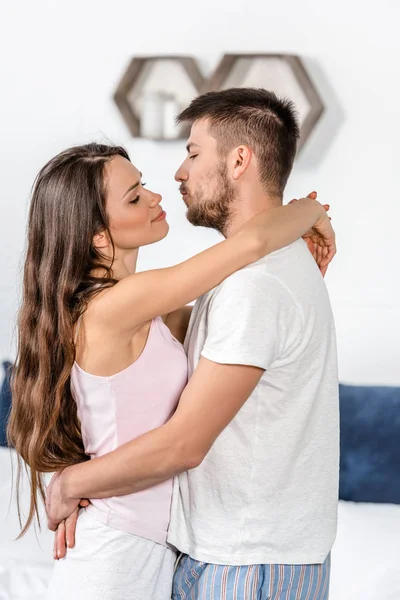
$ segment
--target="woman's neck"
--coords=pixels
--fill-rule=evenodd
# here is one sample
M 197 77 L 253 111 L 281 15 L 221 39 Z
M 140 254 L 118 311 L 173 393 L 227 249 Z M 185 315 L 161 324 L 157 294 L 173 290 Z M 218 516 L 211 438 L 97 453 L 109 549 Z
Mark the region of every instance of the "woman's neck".
M 139 250 L 135 249 L 122 253 L 116 254 L 112 269 L 114 277 L 119 280 L 124 278 L 135 273 L 136 271 L 138 255 Z
M 123 251 L 116 251 L 114 260 L 111 266 L 111 259 L 110 260 L 107 265 L 111 267 L 112 271 L 112 276 L 114 279 L 121 280 L 135 273 L 137 264 L 138 255 L 139 249 L 133 249 L 135 250 Z M 99 271 L 102 269 L 98 269 L 93 275 L 100 277 L 104 275 Z

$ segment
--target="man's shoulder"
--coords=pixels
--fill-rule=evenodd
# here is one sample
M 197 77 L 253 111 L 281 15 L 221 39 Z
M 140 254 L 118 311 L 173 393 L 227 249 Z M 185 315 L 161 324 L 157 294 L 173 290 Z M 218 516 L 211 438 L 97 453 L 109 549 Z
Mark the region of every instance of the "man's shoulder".
M 239 298 L 245 296 L 249 297 L 253 296 L 258 298 L 262 295 L 273 296 L 275 290 L 285 295 L 294 293 L 292 289 L 293 272 L 299 274 L 299 270 L 306 278 L 315 268 L 315 264 L 303 240 L 298 241 L 272 253 L 249 265 L 235 272 L 214 288 L 199 298 L 196 303 L 198 308 L 208 305 L 216 298 L 234 297 Z
M 284 280 L 287 272 L 300 267 L 306 270 L 309 265 L 314 266 L 314 261 L 304 241 L 301 239 L 293 243 L 263 257 L 256 262 L 249 265 L 234 273 L 224 280 L 215 290 L 219 289 L 234 282 L 239 282 L 254 279 L 280 279 Z
M 207 305 L 229 306 L 233 308 L 251 304 L 255 308 L 257 307 L 261 309 L 268 302 L 287 303 L 291 296 L 288 292 L 287 286 L 278 273 L 273 269 L 268 269 L 268 267 L 262 260 L 248 266 L 235 273 L 227 278 L 218 286 L 207 295 Z
M 238 288 L 245 291 L 251 285 L 259 285 L 266 287 L 274 282 L 278 284 L 283 282 L 285 278 L 284 275 L 288 268 L 288 264 L 296 262 L 287 255 L 294 254 L 288 247 L 281 250 L 288 250 L 284 253 L 280 251 L 267 255 L 256 262 L 246 266 L 228 277 L 220 284 L 210 292 L 213 295 L 218 293 L 222 290 Z
M 210 296 L 214 297 L 215 296 L 228 292 L 246 293 L 254 286 L 266 281 L 268 276 L 268 272 L 265 266 L 261 261 L 256 262 L 243 268 L 229 276 L 210 292 Z
M 234 273 L 228 277 L 217 286 L 197 299 L 195 303 L 193 312 L 195 317 L 204 314 L 210 310 L 212 306 L 230 306 L 234 303 L 239 303 L 244 297 L 247 301 L 253 298 L 258 298 L 268 291 L 266 271 L 262 264 L 254 263 Z
M 304 285 L 304 279 L 309 280 L 314 284 L 316 278 L 322 280 L 318 268 L 307 247 L 303 240 L 298 240 L 292 244 L 268 255 L 236 272 L 227 278 L 219 285 L 207 294 L 207 300 L 211 301 L 218 297 L 222 299 L 235 297 L 239 299 L 244 297 L 252 298 L 256 301 L 263 298 L 270 302 L 274 300 L 288 304 L 297 304 L 301 289 Z

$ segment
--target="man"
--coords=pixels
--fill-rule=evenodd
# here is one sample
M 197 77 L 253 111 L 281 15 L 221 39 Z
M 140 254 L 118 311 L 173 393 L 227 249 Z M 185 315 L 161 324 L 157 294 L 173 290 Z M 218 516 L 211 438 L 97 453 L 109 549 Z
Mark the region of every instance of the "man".
M 338 475 L 338 396 L 335 333 L 329 300 L 323 279 L 304 242 L 300 240 L 237 272 L 195 303 L 185 344 L 188 355 L 190 379 L 176 414 L 170 422 L 100 459 L 95 472 L 92 464 L 79 465 L 64 487 L 73 498 L 80 496 L 119 495 L 138 491 L 180 473 L 174 489 L 169 541 L 183 553 L 175 573 L 173 598 L 237 599 L 248 600 L 255 598 L 327 600 L 329 584 L 329 557 L 336 530 Z M 298 128 L 291 104 L 264 90 L 232 89 L 199 96 L 178 118 L 192 125 L 187 158 L 176 173 L 191 223 L 217 229 L 227 237 L 233 234 L 243 223 L 262 210 L 279 206 L 295 157 Z

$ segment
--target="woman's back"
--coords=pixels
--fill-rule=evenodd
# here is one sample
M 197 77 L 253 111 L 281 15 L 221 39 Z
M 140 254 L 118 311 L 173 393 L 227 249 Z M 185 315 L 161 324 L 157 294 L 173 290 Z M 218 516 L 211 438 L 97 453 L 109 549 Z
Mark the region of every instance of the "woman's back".
M 161 318 L 157 317 L 151 323 L 146 343 L 137 360 L 124 369 L 111 376 L 92 375 L 75 363 L 71 375 L 72 391 L 77 404 L 85 452 L 92 458 L 98 457 L 139 436 L 165 423 L 174 412 L 182 391 L 187 382 L 187 360 L 182 345 L 173 337 Z M 139 493 L 105 499 L 92 499 L 88 509 L 96 519 L 111 527 L 139 535 L 160 543 L 165 543 L 168 525 L 173 481 L 170 480 Z

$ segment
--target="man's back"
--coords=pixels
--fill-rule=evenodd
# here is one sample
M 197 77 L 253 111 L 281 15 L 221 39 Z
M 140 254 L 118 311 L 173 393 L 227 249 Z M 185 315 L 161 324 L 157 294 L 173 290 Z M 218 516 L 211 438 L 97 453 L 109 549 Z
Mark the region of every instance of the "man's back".
M 175 486 L 169 541 L 182 551 L 201 561 L 224 564 L 307 564 L 323 562 L 331 549 L 336 531 L 338 472 L 338 394 L 335 334 L 332 313 L 325 284 L 304 242 L 300 240 L 231 276 L 213 291 L 200 298 L 194 309 L 186 342 L 191 375 L 201 356 L 217 363 L 251 365 L 265 369 L 262 379 L 241 410 L 219 437 L 200 466 L 180 476 Z

